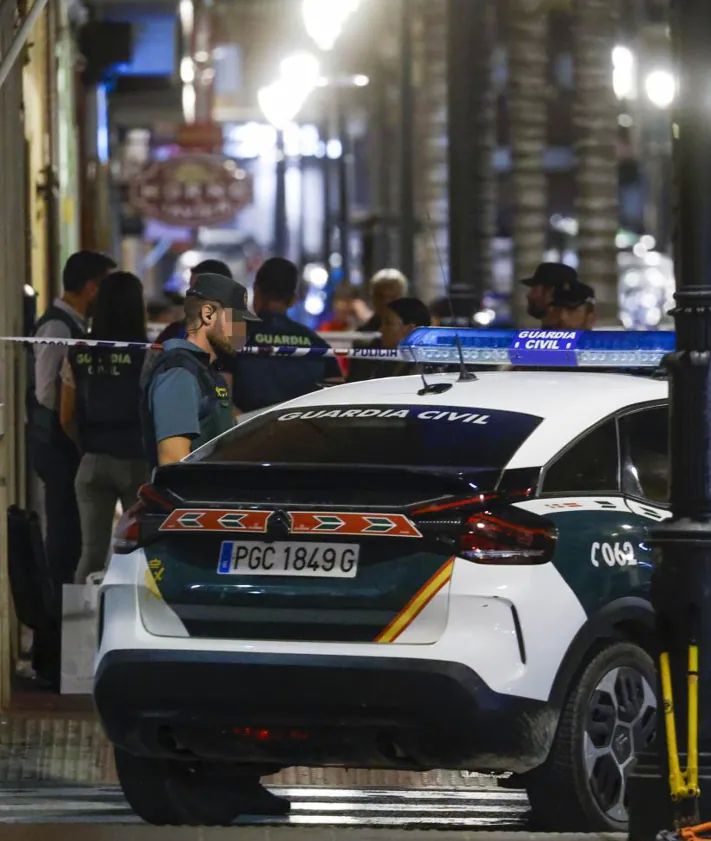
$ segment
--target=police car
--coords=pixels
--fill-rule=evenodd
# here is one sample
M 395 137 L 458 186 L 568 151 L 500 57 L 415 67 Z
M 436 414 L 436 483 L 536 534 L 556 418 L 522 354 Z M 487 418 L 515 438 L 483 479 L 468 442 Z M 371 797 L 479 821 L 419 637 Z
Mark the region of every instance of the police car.
M 202 447 L 180 464 L 159 468 L 115 536 L 115 551 L 103 585 L 95 690 L 96 705 L 117 753 L 120 778 L 133 809 L 155 823 L 176 823 L 175 796 L 188 803 L 203 798 L 194 821 L 222 824 L 237 816 L 225 807 L 231 775 L 241 770 L 266 774 L 297 765 L 426 770 L 440 768 L 512 773 L 511 783 L 526 787 L 537 826 L 553 830 L 623 830 L 627 820 L 627 783 L 636 755 L 651 744 L 657 719 L 652 639 L 650 528 L 667 517 L 667 384 L 661 379 L 633 374 L 554 369 L 479 371 L 473 381 L 454 372 L 376 380 L 319 391 L 266 411 Z M 424 329 L 412 341 L 426 362 L 466 362 L 634 367 L 659 363 L 673 335 L 551 334 L 459 331 Z

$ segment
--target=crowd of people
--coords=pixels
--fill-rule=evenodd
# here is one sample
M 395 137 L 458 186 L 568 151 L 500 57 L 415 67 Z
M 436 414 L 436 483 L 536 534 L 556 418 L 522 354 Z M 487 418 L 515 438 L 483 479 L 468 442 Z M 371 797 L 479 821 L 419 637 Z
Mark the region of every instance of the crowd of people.
M 238 353 L 244 346 L 328 348 L 325 338 L 288 315 L 298 296 L 298 267 L 283 258 L 266 259 L 256 274 L 253 290 L 253 311 L 249 309 L 247 289 L 233 278 L 227 265 L 217 260 L 207 260 L 193 268 L 184 303 L 184 317 L 168 325 L 157 338 L 162 350 L 34 344 L 28 417 L 29 445 L 32 464 L 44 487 L 46 561 L 56 592 L 66 583 L 80 583 L 105 567 L 117 503 L 127 510 L 154 466 L 176 462 L 208 440 L 233 426 L 240 414 L 264 408 L 332 384 L 412 372 L 414 365 L 406 361 L 376 363 L 360 360 L 340 365 L 335 358 L 314 356 L 294 358 Z M 54 300 L 34 327 L 35 336 L 42 338 L 111 340 L 147 344 L 146 306 L 140 278 L 122 270 L 106 255 L 85 251 L 70 256 L 63 270 L 63 294 Z M 394 349 L 416 328 L 442 322 L 443 316 L 409 293 L 409 280 L 397 269 L 385 269 L 372 276 L 368 288 L 372 313 L 345 288 L 335 294 L 334 317 L 324 330 L 355 329 L 364 335 L 357 344 Z M 589 329 L 595 320 L 594 290 L 579 281 L 574 270 L 562 264 L 544 263 L 524 283 L 528 288 L 528 312 L 546 328 Z M 45 657 L 51 671 L 58 666 L 58 617 L 56 635 L 46 647 L 55 653 Z M 41 671 L 42 663 L 36 652 L 35 666 Z

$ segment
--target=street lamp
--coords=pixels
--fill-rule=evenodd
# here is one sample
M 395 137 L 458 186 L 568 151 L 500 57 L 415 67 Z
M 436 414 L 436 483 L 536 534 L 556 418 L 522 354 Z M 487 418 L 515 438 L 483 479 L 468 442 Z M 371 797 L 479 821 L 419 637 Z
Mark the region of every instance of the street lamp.
M 345 23 L 348 18 L 359 6 L 361 0 L 303 0 L 302 7 L 302 16 L 307 32 L 321 50 L 328 51 L 332 50 L 341 34 Z
M 651 103 L 660 109 L 668 109 L 673 103 L 676 93 L 676 81 L 674 75 L 669 70 L 663 69 L 656 69 L 649 72 L 645 79 L 644 85 L 647 96 Z
M 332 50 L 343 31 L 346 21 L 359 8 L 360 0 L 302 0 L 302 17 L 307 33 L 321 50 L 325 52 Z M 331 101 L 332 114 L 327 118 L 328 130 L 335 122 L 342 151 L 339 157 L 339 222 L 338 226 L 343 270 L 345 277 L 349 278 L 349 241 L 347 170 L 345 118 L 336 87 L 331 80 L 321 83 L 333 87 Z M 324 157 L 324 243 L 327 260 L 330 254 L 330 177 L 329 156 Z M 351 78 L 350 84 L 359 87 L 365 87 L 370 81 L 363 73 Z
M 280 65 L 280 77 L 274 82 L 258 90 L 258 103 L 267 120 L 277 131 L 276 147 L 277 154 L 276 169 L 275 222 L 275 249 L 280 256 L 285 255 L 288 247 L 288 228 L 286 202 L 286 161 L 284 141 L 284 129 L 292 123 L 317 84 L 320 77 L 320 68 L 318 60 L 310 53 L 297 53 L 284 59 Z
M 636 63 L 634 54 L 630 48 L 622 45 L 616 45 L 612 51 L 613 75 L 613 88 L 617 99 L 621 100 L 636 99 Z

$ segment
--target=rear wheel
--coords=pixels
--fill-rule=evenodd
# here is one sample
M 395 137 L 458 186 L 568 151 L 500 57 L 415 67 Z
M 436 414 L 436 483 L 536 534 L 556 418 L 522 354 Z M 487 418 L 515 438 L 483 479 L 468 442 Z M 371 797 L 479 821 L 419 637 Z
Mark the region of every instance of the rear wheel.
M 184 825 L 230 826 L 240 814 L 282 814 L 288 811 L 288 802 L 273 796 L 262 787 L 257 776 L 239 776 L 227 766 L 156 759 L 135 756 L 117 747 L 115 753 L 117 772 L 125 797 L 136 814 L 147 822 L 158 825 Z
M 652 660 L 643 649 L 632 643 L 621 642 L 611 644 L 592 658 L 570 691 L 563 710 L 551 752 L 545 764 L 531 773 L 526 783 L 535 825 L 552 831 L 625 831 L 628 819 L 628 780 L 637 755 L 651 746 L 656 730 L 657 704 L 654 690 L 655 672 Z

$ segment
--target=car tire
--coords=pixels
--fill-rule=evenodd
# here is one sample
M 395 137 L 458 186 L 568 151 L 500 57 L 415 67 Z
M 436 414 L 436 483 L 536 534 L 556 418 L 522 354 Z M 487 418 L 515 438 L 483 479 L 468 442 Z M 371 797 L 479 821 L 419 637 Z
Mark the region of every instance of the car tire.
M 232 775 L 221 775 L 209 766 L 197 763 L 155 759 L 135 756 L 117 747 L 114 750 L 117 771 L 122 790 L 133 811 L 146 822 L 157 825 L 181 825 L 230 826 L 240 814 L 239 778 Z
M 595 654 L 574 680 L 564 705 L 554 741 L 548 758 L 544 764 L 527 776 L 526 786 L 532 810 L 532 822 L 537 830 L 586 832 L 611 831 L 619 832 L 627 829 L 627 782 L 637 755 L 651 746 L 656 729 L 657 705 L 655 694 L 656 676 L 652 659 L 640 646 L 627 642 L 614 642 Z

